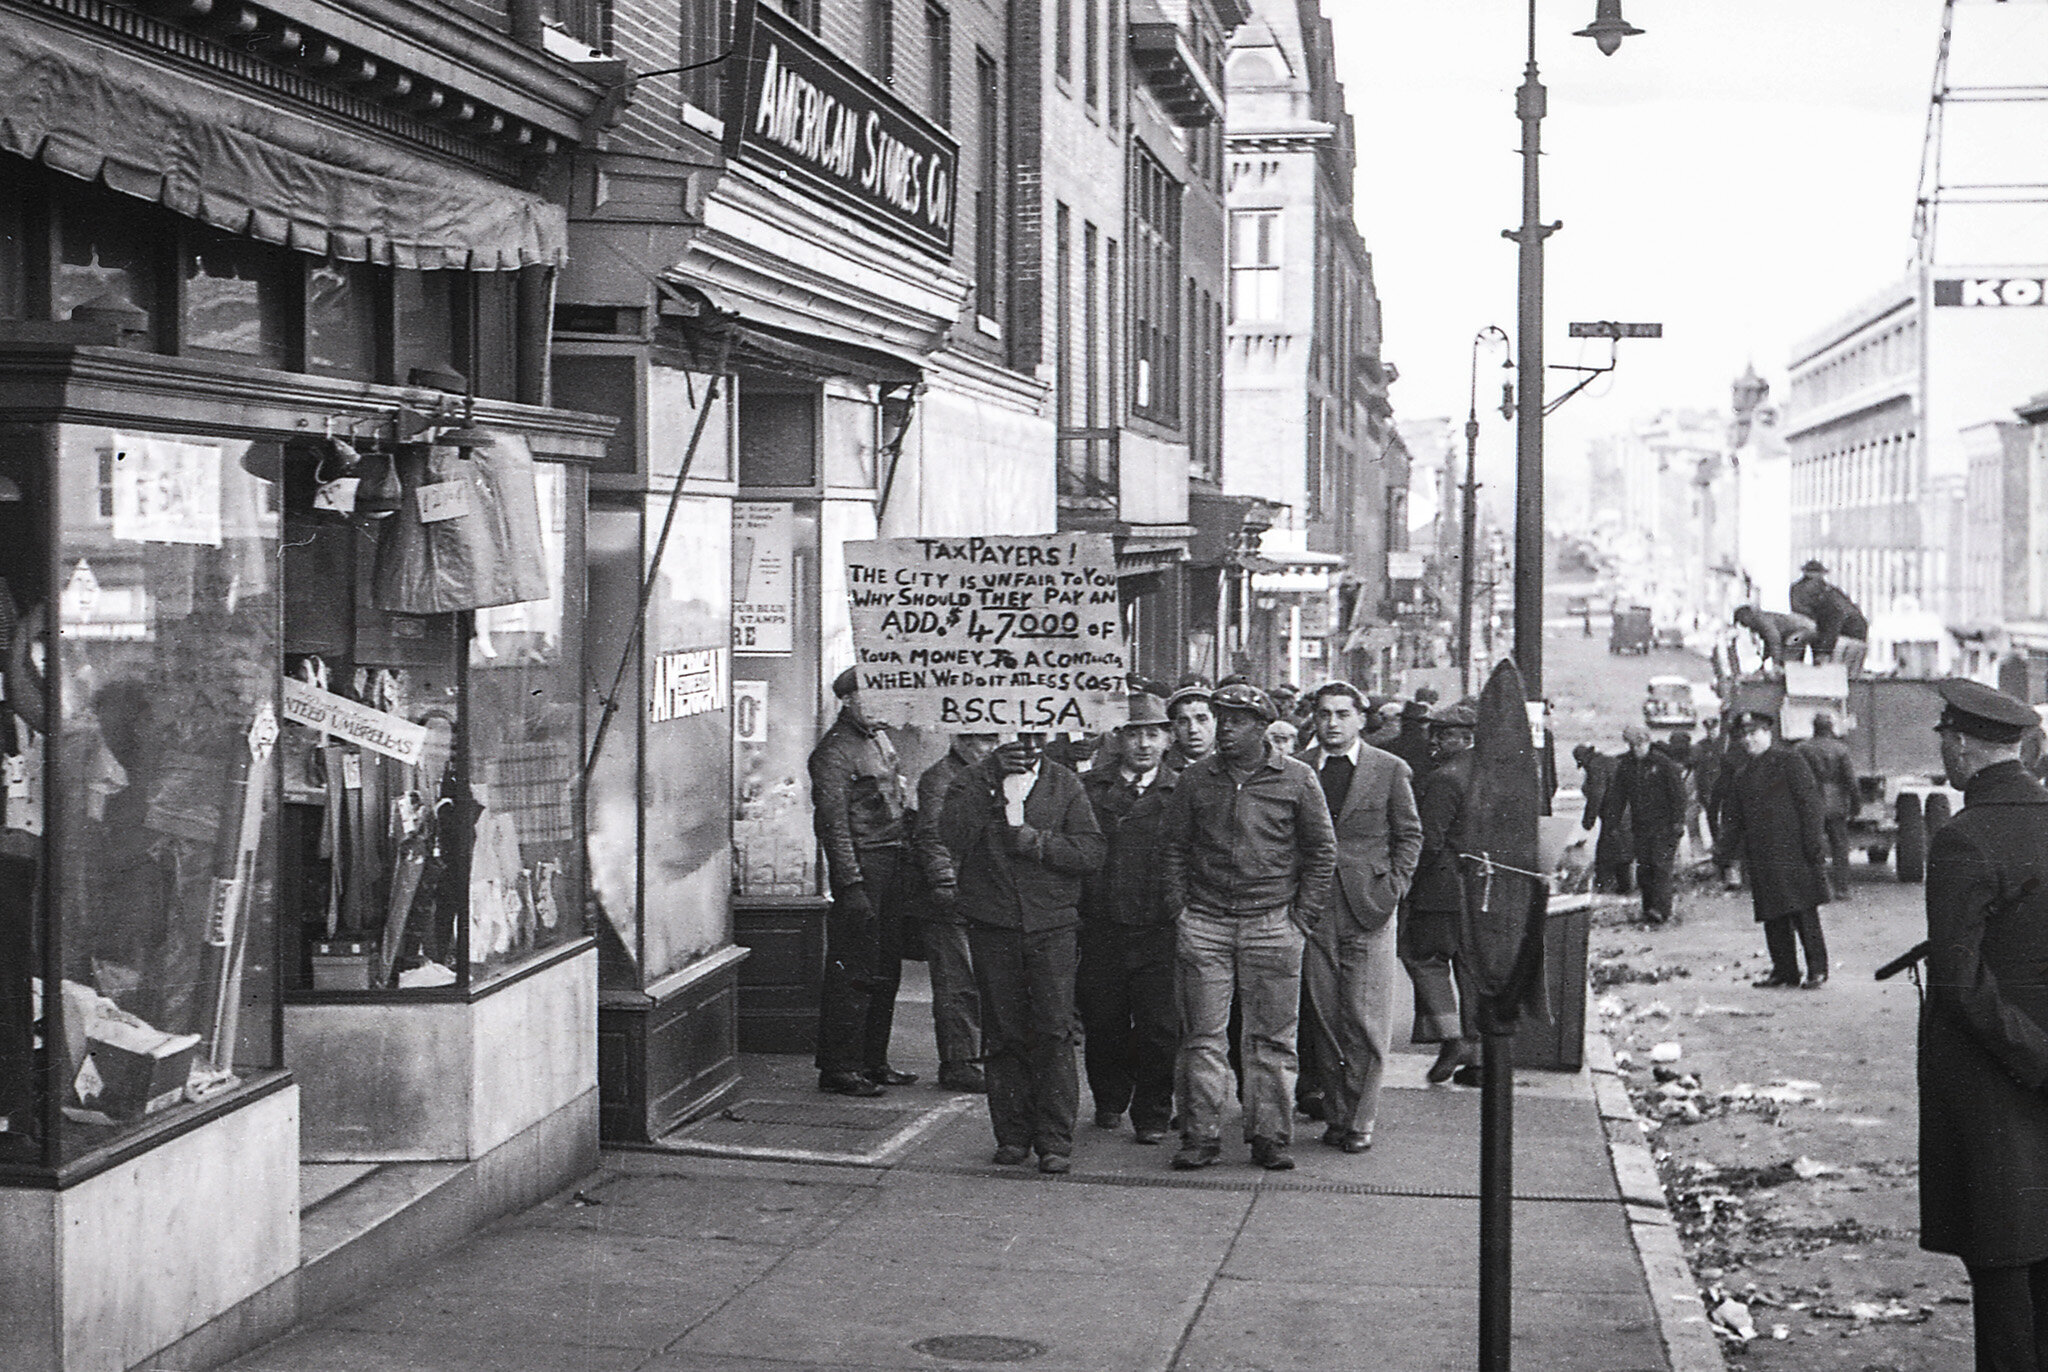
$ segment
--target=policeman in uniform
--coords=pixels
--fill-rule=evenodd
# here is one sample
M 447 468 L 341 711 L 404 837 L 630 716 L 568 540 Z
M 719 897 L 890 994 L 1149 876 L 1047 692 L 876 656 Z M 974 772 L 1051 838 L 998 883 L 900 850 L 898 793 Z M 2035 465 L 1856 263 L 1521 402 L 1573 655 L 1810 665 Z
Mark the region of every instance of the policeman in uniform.
M 1919 1040 L 1921 1247 L 1959 1256 L 1971 1275 L 1978 1372 L 2048 1372 L 2048 1089 L 2048 792 L 2021 767 L 2019 741 L 2037 717 L 2027 704 L 1981 683 L 1955 678 L 1938 686 L 1946 706 L 1936 727 L 1950 784 L 1964 791 L 1965 809 L 1934 835 L 1926 869 L 1929 968 Z

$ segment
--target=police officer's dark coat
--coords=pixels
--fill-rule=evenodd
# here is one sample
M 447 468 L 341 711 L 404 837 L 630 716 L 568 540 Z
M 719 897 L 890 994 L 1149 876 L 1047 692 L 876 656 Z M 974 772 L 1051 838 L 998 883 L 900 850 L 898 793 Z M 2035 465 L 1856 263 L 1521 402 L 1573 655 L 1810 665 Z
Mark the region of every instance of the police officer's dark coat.
M 1919 1043 L 1921 1246 L 1979 1266 L 2019 1266 L 2048 1261 L 2048 998 L 2048 792 L 2015 762 L 1991 765 L 1972 778 L 1965 792 L 1965 809 L 1934 835 L 1925 874 L 1930 950 Z
M 1749 759 L 1733 777 L 1725 776 L 1717 846 L 1722 857 L 1741 859 L 1751 885 L 1755 917 L 1759 922 L 1787 916 L 1827 903 L 1830 894 L 1825 869 L 1829 857 L 1819 785 L 1806 761 L 1788 745 L 1780 743 Z

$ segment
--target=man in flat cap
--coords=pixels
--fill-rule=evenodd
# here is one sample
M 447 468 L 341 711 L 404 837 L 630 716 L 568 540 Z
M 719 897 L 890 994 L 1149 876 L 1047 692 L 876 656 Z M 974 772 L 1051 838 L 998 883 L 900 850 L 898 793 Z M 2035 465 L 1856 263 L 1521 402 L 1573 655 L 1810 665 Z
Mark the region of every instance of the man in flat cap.
M 825 853 L 832 903 L 826 918 L 826 958 L 816 1055 L 820 1090 L 850 1096 L 879 1096 L 884 1086 L 913 1084 L 918 1077 L 892 1068 L 887 1056 L 900 977 L 903 909 L 915 891 L 907 783 L 898 769 L 897 753 L 885 729 L 865 715 L 855 668 L 847 668 L 832 684 L 841 712 L 808 758 L 816 834 Z
M 1754 985 L 1763 988 L 1800 986 L 1816 990 L 1828 980 L 1828 956 L 1818 908 L 1830 898 L 1827 869 L 1829 855 L 1820 787 L 1808 762 L 1777 736 L 1775 717 L 1761 710 L 1738 713 L 1732 725 L 1736 743 L 1748 757 L 1739 771 L 1724 779 L 1718 839 L 1724 857 L 1739 858 L 1748 876 L 1755 918 L 1763 924 L 1772 971 Z M 1804 946 L 1806 977 L 1799 976 L 1798 948 Z
M 1801 566 L 1801 578 L 1789 588 L 1789 610 L 1812 621 L 1815 627 L 1810 642 L 1815 661 L 1841 661 L 1850 676 L 1861 676 L 1870 629 L 1864 613 L 1849 596 L 1827 579 L 1828 568 L 1818 559 L 1810 559 Z
M 1971 1277 L 1977 1368 L 2039 1372 L 2048 1367 L 2048 792 L 2022 769 L 2021 736 L 2038 721 L 2026 703 L 1978 682 L 1957 679 L 1939 683 L 1945 707 L 1937 726 L 1948 781 L 1964 793 L 1964 807 L 1932 840 L 1925 874 L 1929 951 L 1919 1042 L 1921 1247 L 1961 1258 Z
M 1312 1049 L 1302 1054 L 1304 1069 L 1318 1075 L 1327 1126 L 1323 1142 L 1355 1154 L 1371 1147 L 1379 1093 L 1391 1044 L 1397 908 L 1412 881 L 1420 854 L 1422 831 L 1407 764 L 1363 741 L 1366 702 L 1354 686 L 1338 680 L 1319 687 L 1313 695 L 1314 746 L 1300 759 L 1316 772 L 1332 815 L 1337 845 L 1337 866 L 1328 915 L 1310 938 L 1305 954 L 1304 985 L 1311 1012 L 1304 1032 Z
M 1216 727 L 1212 704 L 1212 688 L 1200 683 L 1182 685 L 1169 699 L 1166 710 L 1171 736 L 1168 762 L 1178 771 L 1210 754 L 1215 747 Z
M 1084 1032 L 1084 1065 L 1099 1128 L 1116 1128 L 1127 1111 L 1137 1143 L 1156 1144 L 1165 1138 L 1172 1115 L 1179 1027 L 1174 981 L 1176 934 L 1173 911 L 1165 904 L 1159 857 L 1164 812 L 1180 768 L 1168 759 L 1170 733 L 1163 701 L 1156 695 L 1135 692 L 1128 699 L 1128 721 L 1115 730 L 1112 760 L 1087 772 L 1081 780 L 1109 848 L 1105 864 L 1083 881 L 1076 996 Z
M 1180 1068 L 1187 1095 L 1182 1107 L 1182 1146 L 1172 1166 L 1188 1171 L 1217 1162 L 1228 1074 L 1226 1043 L 1233 990 L 1243 1011 L 1244 1126 L 1255 1163 L 1269 1170 L 1290 1170 L 1301 970 L 1306 939 L 1324 919 L 1337 852 L 1328 806 L 1314 772 L 1268 745 L 1264 729 L 1277 715 L 1269 698 L 1254 686 L 1238 683 L 1216 689 L 1217 750 L 1182 772 L 1164 815 L 1162 855 L 1165 899 L 1179 920 L 1177 959 L 1183 1028 Z

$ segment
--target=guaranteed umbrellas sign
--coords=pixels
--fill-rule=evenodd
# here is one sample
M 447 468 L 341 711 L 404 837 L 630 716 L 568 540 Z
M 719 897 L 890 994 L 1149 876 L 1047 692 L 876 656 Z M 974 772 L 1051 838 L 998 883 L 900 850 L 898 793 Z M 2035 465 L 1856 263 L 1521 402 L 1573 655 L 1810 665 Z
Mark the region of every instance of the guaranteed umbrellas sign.
M 1105 533 L 1008 537 L 912 538 L 850 542 L 844 545 L 857 667 L 865 708 L 877 720 L 955 732 L 1097 732 L 1123 723 L 1128 663 L 1121 629 L 1113 541 Z

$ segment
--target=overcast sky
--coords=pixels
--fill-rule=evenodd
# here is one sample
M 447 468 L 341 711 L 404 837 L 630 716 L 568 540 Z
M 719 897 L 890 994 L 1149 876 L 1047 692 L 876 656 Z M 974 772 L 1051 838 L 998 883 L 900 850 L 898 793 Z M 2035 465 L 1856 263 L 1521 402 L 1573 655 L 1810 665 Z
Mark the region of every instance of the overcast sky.
M 1550 107 L 1543 125 L 1543 219 L 1565 222 L 1548 243 L 1547 336 L 1550 362 L 1604 361 L 1606 345 L 1566 341 L 1565 323 L 1576 318 L 1663 322 L 1663 340 L 1623 344 L 1620 369 L 1567 404 L 1548 425 L 1553 470 L 1578 461 L 1586 439 L 1668 406 L 1726 406 L 1729 384 L 1752 359 L 1781 401 L 1790 346 L 1904 273 L 1913 258 L 1913 206 L 1940 24 L 1940 0 L 1625 0 L 1626 18 L 1646 31 L 1608 58 L 1574 32 L 1592 19 L 1595 0 L 1539 0 L 1538 57 Z M 1520 223 L 1519 131 L 1512 95 L 1523 74 L 1526 10 L 1522 0 L 1324 0 L 1359 139 L 1356 219 L 1372 252 L 1385 321 L 1384 356 L 1401 371 L 1393 396 L 1399 416 L 1465 415 L 1471 337 L 1485 323 L 1516 329 L 1516 249 L 1499 232 Z M 2048 54 L 2048 4 L 1963 2 L 1952 69 L 1955 78 L 2048 80 L 2043 70 L 2017 76 L 1999 54 Z M 1511 431 L 1494 416 L 1481 444 L 1512 446 Z M 1482 370 L 1481 408 L 1498 395 L 1499 366 Z M 1570 383 L 1568 373 L 1551 373 L 1551 395 Z

